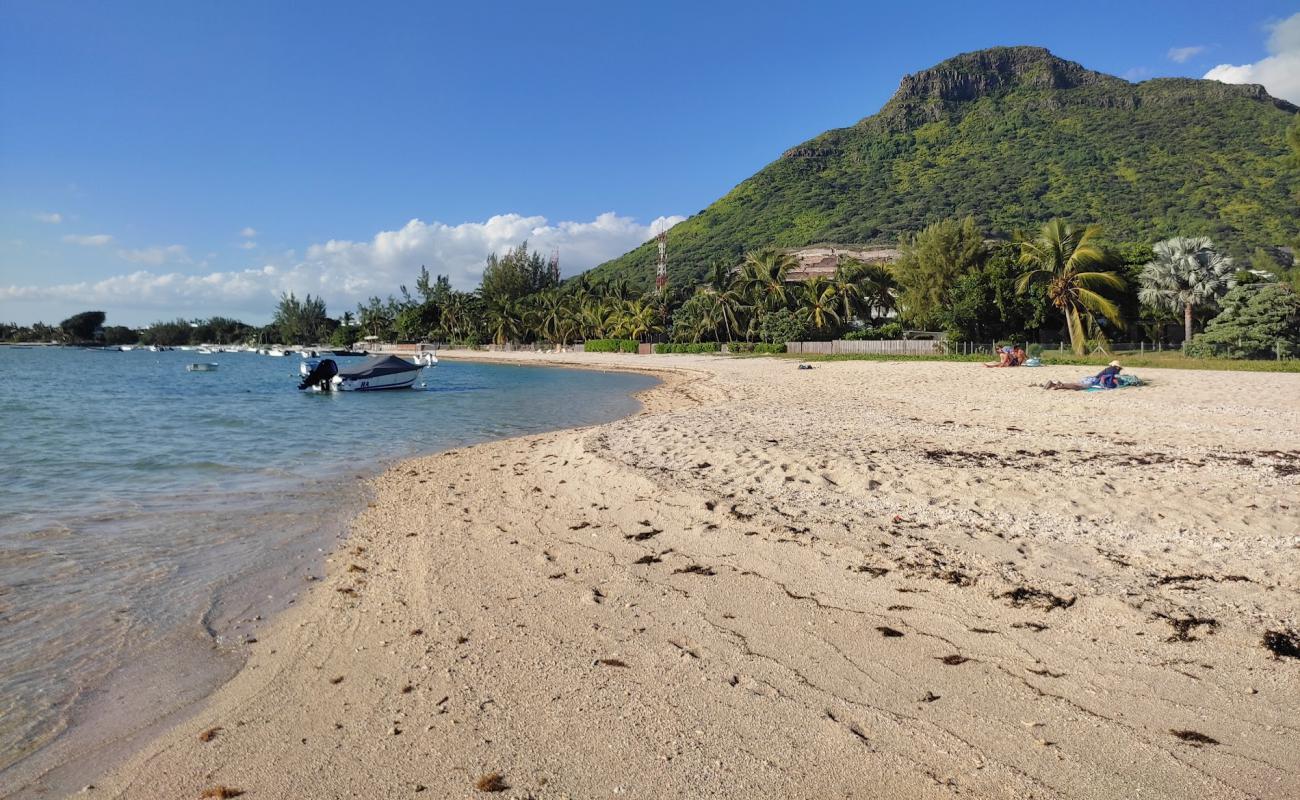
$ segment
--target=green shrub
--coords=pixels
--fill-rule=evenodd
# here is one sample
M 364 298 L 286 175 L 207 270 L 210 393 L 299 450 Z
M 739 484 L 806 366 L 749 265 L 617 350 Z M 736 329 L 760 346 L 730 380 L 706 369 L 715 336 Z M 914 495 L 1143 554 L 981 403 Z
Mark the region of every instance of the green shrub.
M 898 322 L 892 322 L 846 333 L 842 338 L 846 340 L 898 340 L 903 338 L 903 325 Z
M 714 353 L 719 351 L 719 344 L 715 342 L 701 342 L 697 343 L 666 343 L 654 345 L 654 353 L 659 354 L 682 353 Z
M 802 341 L 807 335 L 807 325 L 788 309 L 781 309 L 776 311 L 765 314 L 761 320 L 759 332 L 761 338 L 766 342 L 772 344 L 784 344 L 791 341 Z
M 584 352 L 590 352 L 638 353 L 638 344 L 637 340 L 623 339 L 595 339 L 584 342 Z
M 1037 358 L 1041 358 L 1044 349 L 1042 345 L 1037 343 L 1028 344 L 1027 353 L 1030 357 Z
M 765 354 L 782 353 L 786 352 L 786 346 L 783 344 L 774 344 L 763 342 L 728 342 L 726 346 L 729 353 L 754 353 Z

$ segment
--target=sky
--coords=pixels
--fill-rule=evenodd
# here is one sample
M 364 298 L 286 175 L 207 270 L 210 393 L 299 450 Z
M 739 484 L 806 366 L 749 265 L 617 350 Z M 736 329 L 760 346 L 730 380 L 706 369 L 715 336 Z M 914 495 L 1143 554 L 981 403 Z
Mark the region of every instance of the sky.
M 465 290 L 476 286 L 486 257 L 527 240 L 572 274 L 632 249 L 663 227 L 696 213 L 796 143 L 875 113 L 905 76 L 961 52 L 997 45 L 1036 44 L 1087 67 L 1137 81 L 1161 75 L 1263 83 L 1270 92 L 1300 105 L 1300 1 L 1094 0 L 1073 10 L 1032 2 L 719 2 L 351 3 L 0 0 L 0 321 L 53 323 L 82 309 L 105 310 L 111 324 L 142 325 L 160 319 L 225 315 L 266 323 L 281 291 L 323 295 L 335 315 L 371 295 L 386 296 L 413 282 L 422 264 Z

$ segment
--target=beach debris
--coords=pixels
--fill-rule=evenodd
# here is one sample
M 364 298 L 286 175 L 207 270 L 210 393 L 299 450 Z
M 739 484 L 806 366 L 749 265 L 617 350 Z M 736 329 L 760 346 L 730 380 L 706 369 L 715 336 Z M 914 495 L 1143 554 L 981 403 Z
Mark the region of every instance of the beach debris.
M 946 655 L 948 656 L 937 657 L 937 659 L 946 665 L 951 666 L 959 665 L 971 660 L 958 654 Z
M 941 698 L 941 696 L 937 695 L 930 691 L 927 691 L 925 695 L 918 699 L 919 702 L 930 703 L 934 702 Z
M 220 731 L 224 730 L 224 728 L 220 726 L 215 726 L 205 730 L 198 734 L 198 741 L 205 743 L 210 742 L 215 739 Z
M 569 530 L 573 531 L 580 530 L 590 527 L 591 523 L 587 521 L 584 521 L 576 525 L 569 526 Z
M 1262 642 L 1263 646 L 1271 652 L 1274 658 L 1279 660 L 1284 657 L 1296 659 L 1300 659 L 1300 634 L 1292 630 L 1271 631 L 1265 633 Z
M 947 570 L 945 571 L 935 571 L 931 573 L 932 577 L 963 588 L 975 585 L 976 579 L 963 572 L 956 570 Z
M 1017 587 L 1001 594 L 994 594 L 995 598 L 1009 600 L 1011 606 L 1016 608 L 1031 607 L 1049 611 L 1059 608 L 1069 608 L 1075 603 L 1077 598 L 1073 596 L 1065 598 L 1042 589 L 1031 587 Z
M 1040 632 L 1049 629 L 1049 626 L 1041 623 L 1029 621 L 1031 622 L 1022 622 L 1012 623 L 1012 628 L 1027 629 L 1037 632 Z
M 414 691 L 415 688 L 414 685 L 408 684 L 401 689 L 401 694 L 408 694 Z
M 659 563 L 663 560 L 654 554 L 647 554 L 635 560 L 632 564 L 639 565 L 645 565 Z
M 695 574 L 703 576 L 713 576 L 717 574 L 711 567 L 695 564 L 693 564 L 686 567 L 675 569 L 672 574 Z
M 475 781 L 474 787 L 477 791 L 489 793 L 501 792 L 509 788 L 504 778 L 500 773 L 494 772 L 490 772 L 482 775 Z
M 663 530 L 651 527 L 647 530 L 625 536 L 625 538 L 635 541 L 645 541 L 653 538 L 663 532 Z
M 888 626 L 877 626 L 876 630 L 882 634 L 882 636 L 889 638 L 892 637 L 904 637 L 904 633 Z
M 409 636 L 419 636 L 424 633 L 423 629 L 419 628 L 415 628 L 410 631 Z
M 1190 642 L 1199 640 L 1194 634 L 1198 628 L 1205 627 L 1207 635 L 1212 633 L 1218 628 L 1218 621 L 1212 618 L 1203 618 L 1190 615 L 1183 617 L 1176 617 L 1156 611 L 1152 618 L 1164 620 L 1173 628 L 1173 634 L 1165 641 L 1172 642 Z
M 629 667 L 628 664 L 620 659 L 614 658 L 605 658 L 601 659 L 598 659 L 596 663 L 600 665 L 612 667 L 625 668 Z
M 348 568 L 347 571 L 351 573 L 368 573 L 368 569 L 355 563 L 351 563 Z
M 1170 729 L 1170 733 L 1179 739 L 1193 746 L 1198 747 L 1205 745 L 1217 745 L 1221 743 L 1218 740 L 1198 732 L 1190 730 L 1184 730 Z
M 887 574 L 890 570 L 887 568 L 868 565 L 861 565 L 857 566 L 852 566 L 847 569 L 857 573 L 863 573 L 871 575 L 873 577 L 881 577 Z
M 243 790 L 225 785 L 216 785 L 204 790 L 199 798 L 215 798 L 218 800 L 226 800 L 229 798 L 239 797 L 245 794 Z
M 339 684 L 344 681 L 344 676 L 340 675 L 329 679 L 329 683 L 335 685 Z

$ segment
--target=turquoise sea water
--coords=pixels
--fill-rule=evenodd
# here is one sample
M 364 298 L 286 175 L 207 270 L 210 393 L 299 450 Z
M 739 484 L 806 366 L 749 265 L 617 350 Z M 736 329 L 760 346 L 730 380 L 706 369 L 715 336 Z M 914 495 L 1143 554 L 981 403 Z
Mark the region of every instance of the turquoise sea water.
M 97 687 L 138 653 L 177 635 L 238 636 L 239 615 L 257 612 L 285 585 L 319 569 L 319 555 L 345 527 L 361 498 L 355 476 L 374 474 L 386 461 L 504 437 L 607 421 L 636 411 L 631 393 L 653 385 L 653 379 L 633 374 L 448 362 L 424 371 L 425 389 L 393 392 L 315 394 L 296 391 L 299 357 L 276 358 L 245 353 L 105 352 L 63 348 L 0 349 L 0 727 L 0 787 L 6 769 L 68 728 Z M 244 589 L 243 577 L 268 571 L 279 576 L 279 588 Z M 218 362 L 216 373 L 186 373 L 187 362 Z

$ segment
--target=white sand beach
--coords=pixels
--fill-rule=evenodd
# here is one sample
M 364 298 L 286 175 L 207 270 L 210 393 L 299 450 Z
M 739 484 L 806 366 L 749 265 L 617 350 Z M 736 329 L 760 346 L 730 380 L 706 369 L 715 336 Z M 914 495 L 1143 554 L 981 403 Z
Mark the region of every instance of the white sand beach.
M 504 796 L 508 797 L 1073 798 L 1289 798 L 1300 789 L 1300 661 L 1265 648 L 1265 634 L 1300 630 L 1300 374 L 1137 370 L 1151 386 L 1105 393 L 1048 392 L 1029 384 L 1087 374 L 1084 368 L 992 370 L 956 363 L 827 362 L 801 372 L 791 360 L 708 356 L 518 355 L 533 362 L 666 371 L 641 414 L 606 425 L 498 442 L 401 463 L 374 480 L 373 499 L 323 577 L 259 636 L 246 667 L 196 711 L 78 797 L 151 798 L 371 798 Z

